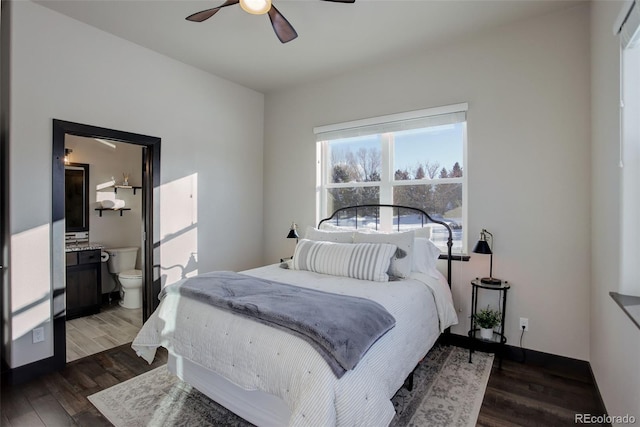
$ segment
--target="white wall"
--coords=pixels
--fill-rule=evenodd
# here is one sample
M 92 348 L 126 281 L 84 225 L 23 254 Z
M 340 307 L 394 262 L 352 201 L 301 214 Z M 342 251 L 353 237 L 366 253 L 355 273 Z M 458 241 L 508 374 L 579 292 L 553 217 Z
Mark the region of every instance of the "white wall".
M 507 333 L 509 344 L 518 345 L 520 316 L 529 318 L 529 330 L 524 339 L 524 347 L 583 360 L 589 359 L 590 215 L 590 129 L 589 6 L 583 5 L 557 13 L 499 28 L 470 39 L 346 74 L 336 78 L 269 94 L 265 98 L 265 263 L 290 254 L 293 247 L 284 237 L 293 219 L 303 228 L 315 222 L 315 146 L 312 128 L 316 126 L 468 101 L 468 129 L 469 223 L 467 229 L 469 244 L 474 244 L 482 227 L 495 234 L 494 274 L 512 283 L 507 310 Z M 488 259 L 474 255 L 469 263 L 454 263 L 453 290 L 461 324 L 453 328 L 454 334 L 467 334 L 470 302 L 470 279 L 488 274 Z
M 52 118 L 154 136 L 162 138 L 160 205 L 161 273 L 164 284 L 179 279 L 193 252 L 200 272 L 216 269 L 245 269 L 260 265 L 262 234 L 262 169 L 264 98 L 261 94 L 203 72 L 66 17 L 34 3 L 22 1 L 13 3 L 11 136 L 10 176 L 11 182 L 11 305 L 10 344 L 4 356 L 12 368 L 51 356 L 53 351 L 51 312 L 51 289 L 62 280 L 63 265 L 51 265 L 52 251 L 63 251 L 63 242 L 51 242 L 51 208 Z M 31 328 L 45 325 L 45 342 L 32 345 Z
M 610 291 L 618 291 L 619 282 L 620 232 L 620 218 L 621 172 L 618 167 L 619 155 L 619 42 L 612 32 L 614 21 L 621 7 L 621 2 L 595 1 L 592 5 L 591 23 L 592 117 L 592 196 L 591 271 L 592 275 L 590 337 L 590 362 L 600 391 L 609 414 L 614 415 L 632 414 L 640 420 L 640 366 L 637 361 L 640 350 L 640 331 L 609 296 Z

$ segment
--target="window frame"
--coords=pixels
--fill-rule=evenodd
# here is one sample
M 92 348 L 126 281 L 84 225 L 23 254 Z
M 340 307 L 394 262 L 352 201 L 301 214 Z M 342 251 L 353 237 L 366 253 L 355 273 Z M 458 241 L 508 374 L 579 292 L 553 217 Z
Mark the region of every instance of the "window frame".
M 316 141 L 316 223 L 332 214 L 328 210 L 328 198 L 329 190 L 337 188 L 356 188 L 379 187 L 379 204 L 394 204 L 393 196 L 395 187 L 409 186 L 451 184 L 462 184 L 462 235 L 460 252 L 453 251 L 457 255 L 466 255 L 468 251 L 468 169 L 467 152 L 468 148 L 467 121 L 468 105 L 464 103 L 378 117 L 313 128 L 317 136 Z M 323 134 L 338 131 L 342 129 L 354 129 L 386 124 L 419 118 L 428 118 L 451 113 L 465 113 L 464 121 L 456 121 L 462 124 L 462 164 L 463 176 L 455 178 L 438 178 L 440 177 L 406 180 L 395 180 L 394 161 L 395 145 L 394 132 L 370 133 L 381 136 L 381 160 L 380 181 L 371 181 L 340 183 L 330 183 L 329 178 L 331 174 L 331 163 L 329 145 L 330 141 L 342 138 L 322 138 Z M 438 125 L 417 127 L 417 129 L 424 129 Z
M 614 35 L 619 36 L 620 46 L 619 50 L 620 94 L 619 113 L 620 187 L 620 252 L 618 269 L 619 273 L 618 289 L 621 294 L 640 297 L 640 268 L 638 264 L 640 226 L 637 222 L 637 217 L 640 210 L 640 187 L 638 183 L 640 175 L 640 127 L 637 123 L 636 117 L 640 107 L 640 85 L 635 78 L 637 70 L 640 66 L 640 4 L 636 1 L 627 1 L 623 5 L 614 25 Z

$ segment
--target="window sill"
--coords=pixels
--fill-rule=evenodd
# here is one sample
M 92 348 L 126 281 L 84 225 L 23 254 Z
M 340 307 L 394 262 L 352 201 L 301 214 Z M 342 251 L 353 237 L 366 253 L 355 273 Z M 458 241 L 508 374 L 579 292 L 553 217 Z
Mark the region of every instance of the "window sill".
M 640 297 L 626 295 L 620 294 L 616 292 L 610 292 L 609 294 L 613 299 L 622 309 L 638 328 L 640 328 Z

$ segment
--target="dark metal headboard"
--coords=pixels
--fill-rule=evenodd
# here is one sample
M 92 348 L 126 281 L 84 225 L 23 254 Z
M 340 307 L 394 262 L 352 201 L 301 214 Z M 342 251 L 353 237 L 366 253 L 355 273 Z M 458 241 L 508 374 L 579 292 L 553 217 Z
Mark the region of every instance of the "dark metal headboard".
M 335 219 L 335 225 L 339 227 L 340 213 L 350 210 L 354 211 L 355 219 L 355 229 L 358 229 L 358 210 L 363 211 L 375 209 L 375 216 L 376 230 L 379 224 L 380 214 L 380 208 L 388 208 L 395 209 L 398 220 L 397 229 L 400 231 L 401 216 L 399 211 L 403 210 L 421 214 L 422 228 L 428 223 L 433 223 L 443 225 L 448 232 L 447 245 L 447 282 L 451 288 L 452 254 L 452 249 L 453 241 L 451 228 L 446 222 L 432 218 L 428 213 L 418 208 L 398 205 L 382 204 L 362 204 L 364 205 L 351 206 L 340 208 L 336 210 L 328 217 L 321 220 L 318 224 L 318 229 L 324 223 Z

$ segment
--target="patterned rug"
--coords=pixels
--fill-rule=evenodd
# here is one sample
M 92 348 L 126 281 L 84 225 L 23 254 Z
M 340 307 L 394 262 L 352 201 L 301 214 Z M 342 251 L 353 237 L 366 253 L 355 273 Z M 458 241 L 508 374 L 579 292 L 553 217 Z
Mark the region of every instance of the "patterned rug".
M 492 366 L 494 355 L 476 352 L 472 364 L 468 363 L 468 350 L 456 347 L 436 345 L 419 365 L 414 374 L 414 384 L 412 392 L 402 387 L 392 399 L 397 414 L 389 426 L 395 427 L 416 426 L 475 426 Z M 225 426 L 248 427 L 252 425 L 216 403 L 198 391 L 169 373 L 165 365 L 90 396 L 89 399 L 106 418 L 117 427 L 177 426 Z

